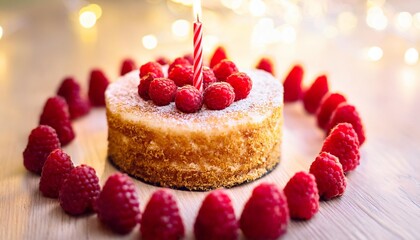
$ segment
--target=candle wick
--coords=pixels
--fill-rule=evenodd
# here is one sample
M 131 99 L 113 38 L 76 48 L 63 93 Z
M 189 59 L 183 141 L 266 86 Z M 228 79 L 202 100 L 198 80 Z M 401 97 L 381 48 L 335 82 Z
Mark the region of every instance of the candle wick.
M 197 22 L 200 22 L 199 15 L 197 12 Z

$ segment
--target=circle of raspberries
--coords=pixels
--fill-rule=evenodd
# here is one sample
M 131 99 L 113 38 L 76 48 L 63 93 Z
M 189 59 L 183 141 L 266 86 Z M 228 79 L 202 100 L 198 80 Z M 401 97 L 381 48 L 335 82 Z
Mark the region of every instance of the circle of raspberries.
M 284 192 L 287 198 L 288 205 L 290 216 L 290 218 L 307 220 L 311 218 L 318 212 L 319 206 L 319 196 L 315 178 L 312 174 L 301 171 L 297 173 L 291 178 L 289 180 L 284 189 Z
M 124 234 L 129 233 L 140 221 L 141 215 L 138 197 L 133 183 L 126 174 L 117 173 L 110 176 L 105 183 L 102 190 L 99 195 L 96 202 L 96 210 L 99 220 L 109 227 L 111 229 L 117 233 Z
M 316 157 L 315 161 L 311 164 L 310 169 L 310 173 L 314 175 L 317 183 L 318 191 L 320 197 L 326 200 L 336 197 L 341 196 L 344 192 L 346 188 L 346 179 L 341 165 L 337 157 L 331 154 L 326 152 L 322 152 Z
M 230 198 L 224 191 L 220 190 L 215 190 L 208 194 L 202 203 L 194 224 L 194 235 L 197 240 L 225 239 L 227 240 L 231 239 L 233 240 L 238 238 L 239 224 L 236 218 L 233 206 Z
M 246 238 L 253 239 L 276 239 L 286 232 L 289 219 L 289 213 L 286 196 L 284 194 L 282 190 L 278 189 L 276 185 L 267 183 L 263 183 L 254 188 L 251 196 L 245 205 L 240 218 L 240 227 Z
M 59 194 L 59 191 L 61 187 L 63 182 L 67 177 L 69 173 L 74 167 L 72 162 L 70 156 L 60 149 L 56 149 L 50 153 L 46 160 L 42 170 L 39 186 L 40 191 L 42 192 L 44 196 L 53 198 L 57 198 Z
M 154 192 L 149 201 L 146 207 L 141 220 L 141 225 L 140 229 L 142 237 L 142 239 L 146 240 L 159 239 L 179 239 L 184 237 L 184 226 L 180 215 L 179 210 L 174 197 L 168 190 L 161 189 Z
M 54 150 L 61 147 L 61 145 L 56 132 L 54 128 L 46 125 L 41 125 L 36 128 L 32 130 L 28 138 L 28 142 L 26 147 L 23 153 L 24 165 L 26 169 L 37 174 L 41 174 L 42 169 L 47 158 L 50 153 Z
M 94 203 L 99 195 L 100 189 L 99 180 L 94 169 L 91 167 L 86 165 L 82 165 L 72 169 L 69 173 L 67 177 L 62 184 L 61 188 L 59 192 L 59 198 L 60 204 L 64 211 L 71 215 L 79 215 L 93 210 Z

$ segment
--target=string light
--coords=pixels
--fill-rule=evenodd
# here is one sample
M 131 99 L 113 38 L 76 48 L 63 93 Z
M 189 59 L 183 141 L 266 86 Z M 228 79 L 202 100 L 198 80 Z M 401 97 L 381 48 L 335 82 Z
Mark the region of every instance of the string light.
M 158 43 L 157 37 L 152 34 L 150 34 L 145 36 L 142 39 L 143 46 L 147 49 L 151 50 L 157 47 Z
M 397 29 L 403 31 L 410 29 L 412 25 L 413 21 L 413 19 L 410 13 L 406 12 L 402 12 L 398 13 L 395 19 L 395 24 Z
M 369 48 L 367 53 L 369 60 L 374 61 L 379 61 L 383 56 L 383 50 L 379 47 L 375 46 L 370 48 Z
M 266 11 L 266 4 L 261 0 L 251 0 L 249 4 L 249 10 L 251 14 L 251 15 L 256 16 L 261 16 L 265 15 Z
M 1 25 L 0 27 L 0 39 L 2 39 L 3 35 L 3 29 Z
M 388 20 L 383 11 L 382 8 L 374 6 L 369 8 L 367 13 L 366 22 L 368 26 L 378 31 L 383 30 L 387 27 L 388 23 Z
M 91 28 L 96 24 L 97 18 L 94 12 L 88 11 L 84 11 L 86 12 L 81 13 L 79 17 L 79 21 L 82 27 L 87 28 L 87 29 Z
M 172 33 L 176 36 L 181 38 L 185 38 L 190 32 L 191 27 L 189 21 L 182 19 L 181 19 L 174 21 L 172 24 Z
M 418 51 L 414 48 L 410 48 L 406 50 L 404 57 L 405 62 L 410 65 L 413 65 L 417 63 L 419 59 L 419 55 Z

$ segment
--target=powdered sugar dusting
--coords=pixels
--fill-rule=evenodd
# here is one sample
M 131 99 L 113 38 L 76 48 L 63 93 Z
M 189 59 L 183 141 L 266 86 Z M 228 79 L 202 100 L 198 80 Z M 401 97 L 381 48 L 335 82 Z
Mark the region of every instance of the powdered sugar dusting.
M 140 80 L 138 71 L 134 71 L 123 76 L 109 86 L 106 92 L 106 97 L 107 107 L 113 114 L 120 114 L 123 119 L 133 122 L 142 122 L 146 124 L 150 127 L 163 128 L 179 129 L 181 131 L 205 131 L 206 129 L 221 130 L 241 124 L 256 123 L 262 121 L 271 115 L 273 109 L 283 106 L 283 88 L 279 80 L 275 79 L 272 75 L 264 71 L 258 70 L 243 71 L 248 74 L 253 82 L 253 87 L 248 97 L 242 100 L 235 102 L 227 108 L 222 110 L 209 110 L 204 106 L 199 112 L 191 114 L 183 113 L 177 110 L 173 102 L 169 105 L 160 107 L 153 104 L 151 100 L 145 101 L 138 96 L 137 87 Z

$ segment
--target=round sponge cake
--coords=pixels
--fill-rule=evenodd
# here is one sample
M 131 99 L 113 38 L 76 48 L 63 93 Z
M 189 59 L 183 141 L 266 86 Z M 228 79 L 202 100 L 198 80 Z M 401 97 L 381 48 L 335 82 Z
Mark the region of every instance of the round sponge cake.
M 123 76 L 109 86 L 106 92 L 106 103 L 108 127 L 108 155 L 111 161 L 121 170 L 144 181 L 164 187 L 181 188 L 192 190 L 207 190 L 223 187 L 230 187 L 245 182 L 257 179 L 275 167 L 280 160 L 280 151 L 283 117 L 283 89 L 281 83 L 270 74 L 260 70 L 245 71 L 253 81 L 253 88 L 247 98 L 233 103 L 230 107 L 223 110 L 210 110 L 203 107 L 199 112 L 191 114 L 183 113 L 177 110 L 174 103 L 162 107 L 154 105 L 152 101 L 146 101 L 139 97 L 137 89 L 140 80 L 138 71 L 134 71 Z

